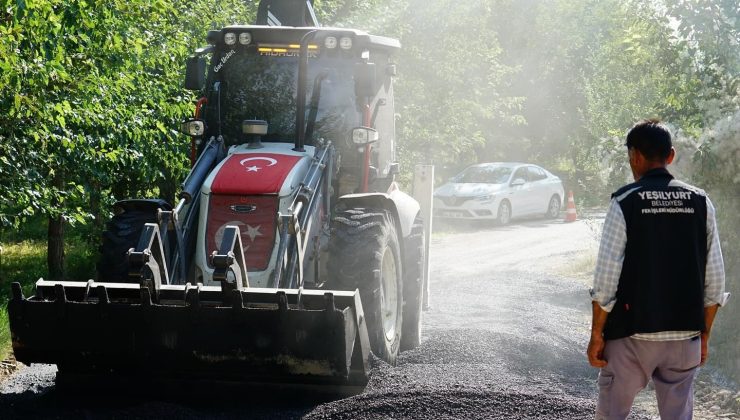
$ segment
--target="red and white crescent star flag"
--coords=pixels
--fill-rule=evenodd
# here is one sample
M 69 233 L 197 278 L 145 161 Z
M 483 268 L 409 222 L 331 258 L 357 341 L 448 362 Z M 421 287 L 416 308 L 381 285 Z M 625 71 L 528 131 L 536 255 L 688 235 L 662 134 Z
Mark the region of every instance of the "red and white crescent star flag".
M 279 197 L 277 197 L 288 175 L 302 157 L 300 156 L 269 153 L 234 154 L 228 157 L 217 173 L 211 186 L 212 196 L 209 202 L 207 233 L 209 254 L 218 247 L 225 226 L 232 225 L 240 227 L 247 269 L 261 271 L 267 268 L 275 242 L 276 228 L 275 228 Z M 243 205 L 247 207 L 253 207 L 253 211 L 237 212 L 232 209 L 236 205 Z
M 262 271 L 267 269 L 275 242 L 276 230 L 276 217 L 278 209 L 279 197 L 267 194 L 254 196 L 214 194 L 209 201 L 208 221 L 206 234 L 207 240 L 207 256 L 219 248 L 225 227 L 230 225 L 238 227 L 241 234 L 244 255 L 248 271 Z M 235 212 L 232 207 L 242 205 L 246 207 L 252 207 L 255 211 L 244 213 Z
M 212 192 L 218 194 L 278 194 L 287 176 L 301 158 L 301 156 L 266 153 L 264 154 L 236 154 L 229 157 L 220 169 L 211 186 Z

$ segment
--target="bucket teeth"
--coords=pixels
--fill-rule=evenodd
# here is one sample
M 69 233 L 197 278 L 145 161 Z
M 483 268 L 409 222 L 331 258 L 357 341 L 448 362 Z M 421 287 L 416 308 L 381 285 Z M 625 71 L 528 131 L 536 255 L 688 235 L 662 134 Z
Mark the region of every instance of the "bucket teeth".
M 66 311 L 66 307 L 67 299 L 64 287 L 62 284 L 56 284 L 54 288 L 55 299 L 56 315 L 59 319 L 64 318 Z
M 187 305 L 196 308 L 200 306 L 200 291 L 199 287 L 196 287 L 187 289 L 186 294 L 186 299 Z
M 336 311 L 336 307 L 335 303 L 334 296 L 332 293 L 328 292 L 324 294 L 325 311 L 329 312 L 333 312 Z
M 12 299 L 15 301 L 19 302 L 24 300 L 25 298 L 22 289 L 21 284 L 18 282 L 13 282 L 11 285 Z
M 140 297 L 142 306 L 147 307 L 151 306 L 152 304 L 151 294 L 149 288 L 143 286 L 140 290 Z
M 97 288 L 97 295 L 99 304 L 103 305 L 111 303 L 110 302 L 110 301 L 106 287 L 100 284 Z
M 90 295 L 91 289 L 94 283 L 94 281 L 92 280 L 88 280 L 86 284 L 86 286 L 84 294 L 83 301 L 87 301 Z
M 231 294 L 231 300 L 232 308 L 236 310 L 239 310 L 244 308 L 243 296 L 239 290 L 233 290 Z
M 287 297 L 284 291 L 279 291 L 277 292 L 278 304 L 278 309 L 281 311 L 287 311 L 288 309 L 288 302 Z
M 62 303 L 62 304 L 67 302 L 67 300 L 65 290 L 63 285 L 61 284 L 56 284 L 54 289 L 55 291 L 55 295 L 56 301 Z

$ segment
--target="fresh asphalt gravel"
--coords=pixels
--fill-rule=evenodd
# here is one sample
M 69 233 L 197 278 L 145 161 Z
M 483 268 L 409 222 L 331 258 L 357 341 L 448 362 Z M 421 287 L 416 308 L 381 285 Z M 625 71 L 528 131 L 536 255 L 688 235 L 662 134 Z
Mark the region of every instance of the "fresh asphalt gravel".
M 363 419 L 593 419 L 595 406 L 597 370 L 589 367 L 584 353 L 587 342 L 590 305 L 584 283 L 549 271 L 548 264 L 564 259 L 574 260 L 584 248 L 575 246 L 572 241 L 587 240 L 576 236 L 562 238 L 566 230 L 578 228 L 555 222 L 533 222 L 514 227 L 477 229 L 460 233 L 448 233 L 435 237 L 432 247 L 432 274 L 431 309 L 425 313 L 423 341 L 417 349 L 403 353 L 394 367 L 373 358 L 370 382 L 363 394 L 333 401 L 307 399 L 279 393 L 268 399 L 254 399 L 242 394 L 227 394 L 215 399 L 190 396 L 186 399 L 160 398 L 155 395 L 139 395 L 133 390 L 114 395 L 91 392 L 71 395 L 58 391 L 54 386 L 55 366 L 41 365 L 24 368 L 0 385 L 0 418 L 173 418 Z M 651 418 L 643 413 L 635 413 L 632 418 Z M 541 247 L 543 241 L 552 241 L 549 247 Z

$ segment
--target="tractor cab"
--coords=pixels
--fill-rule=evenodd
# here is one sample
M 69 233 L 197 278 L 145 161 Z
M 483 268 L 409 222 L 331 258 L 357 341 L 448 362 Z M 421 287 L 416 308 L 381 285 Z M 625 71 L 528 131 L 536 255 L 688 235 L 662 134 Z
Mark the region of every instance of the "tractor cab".
M 370 35 L 358 30 L 327 28 L 313 28 L 253 25 L 247 26 L 238 25 L 208 32 L 209 46 L 198 50 L 187 66 L 186 88 L 202 90 L 203 98 L 199 115 L 204 125 L 201 138 L 221 137 L 227 147 L 249 144 L 253 120 L 265 121 L 267 129 L 260 142 L 295 143 L 297 148 L 322 142 L 331 142 L 341 155 L 340 180 L 344 193 L 360 192 L 363 175 L 362 166 L 369 157 L 371 183 L 380 179 L 392 179 L 395 169 L 394 107 L 391 78 L 396 74 L 392 56 L 401 46 L 395 39 Z M 370 147 L 361 141 L 367 137 L 352 131 L 360 127 L 371 128 L 379 134 Z M 390 182 L 381 182 L 372 189 L 384 192 Z M 307 52 L 302 63 L 301 48 Z

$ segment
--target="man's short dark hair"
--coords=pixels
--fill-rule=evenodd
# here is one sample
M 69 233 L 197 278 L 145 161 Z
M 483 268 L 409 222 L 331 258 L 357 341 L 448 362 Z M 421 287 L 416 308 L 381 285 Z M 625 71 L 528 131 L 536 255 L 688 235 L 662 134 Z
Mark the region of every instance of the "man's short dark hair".
M 648 119 L 637 122 L 628 132 L 626 139 L 626 147 L 638 150 L 647 160 L 666 160 L 670 154 L 672 147 L 672 136 L 667 126 L 657 119 Z

